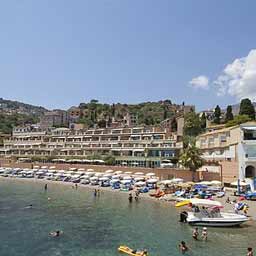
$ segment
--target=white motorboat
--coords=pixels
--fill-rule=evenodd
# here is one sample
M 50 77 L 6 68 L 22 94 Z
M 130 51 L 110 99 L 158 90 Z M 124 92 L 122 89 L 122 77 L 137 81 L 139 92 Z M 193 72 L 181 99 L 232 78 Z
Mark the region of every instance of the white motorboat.
M 201 199 L 192 199 L 188 200 L 182 201 L 176 204 L 177 207 L 182 206 L 186 206 L 184 205 L 190 204 L 192 210 L 188 212 L 186 211 L 181 212 L 180 217 L 180 222 L 186 222 L 191 225 L 204 226 L 223 227 L 227 227 L 238 226 L 244 222 L 248 221 L 248 217 L 239 214 L 233 213 L 229 213 L 221 212 L 220 209 L 223 208 L 220 202 L 216 201 Z
M 241 215 L 233 213 L 230 213 L 220 212 L 216 215 L 205 215 L 200 212 L 188 212 L 186 221 L 191 225 L 202 226 L 222 227 L 227 227 L 238 226 L 243 223 L 247 221 L 248 221 L 248 217 Z

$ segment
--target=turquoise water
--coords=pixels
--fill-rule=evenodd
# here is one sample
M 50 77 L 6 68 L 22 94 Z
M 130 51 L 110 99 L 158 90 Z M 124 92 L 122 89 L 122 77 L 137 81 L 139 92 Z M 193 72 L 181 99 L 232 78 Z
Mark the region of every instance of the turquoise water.
M 134 248 L 147 248 L 151 255 L 181 255 L 176 247 L 180 240 L 185 240 L 191 249 L 190 255 L 234 255 L 246 255 L 246 248 L 250 246 L 255 247 L 256 227 L 249 226 L 233 229 L 209 229 L 209 241 L 205 242 L 191 240 L 192 228 L 187 225 L 178 223 L 178 214 L 175 208 L 168 204 L 161 202 L 143 199 L 139 202 L 130 204 L 127 199 L 127 194 L 103 192 L 98 199 L 93 196 L 92 190 L 79 188 L 77 191 L 70 186 L 65 186 L 52 183 L 48 184 L 48 191 L 44 192 L 42 184 L 17 180 L 0 180 L 0 256 L 47 256 L 55 255 L 62 256 L 79 256 L 86 255 L 90 256 L 109 255 L 119 255 L 116 249 L 121 243 Z M 48 237 L 49 231 L 60 229 L 64 231 L 63 235 L 57 238 Z M 28 204 L 33 204 L 33 209 L 23 209 Z M 47 201 L 49 196 L 52 201 Z

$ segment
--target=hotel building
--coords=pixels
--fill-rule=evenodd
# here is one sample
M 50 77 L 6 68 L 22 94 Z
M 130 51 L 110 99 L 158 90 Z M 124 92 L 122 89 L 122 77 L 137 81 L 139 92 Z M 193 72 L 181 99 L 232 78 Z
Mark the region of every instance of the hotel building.
M 86 157 L 96 154 L 101 156 L 110 155 L 115 156 L 116 164 L 130 166 L 153 167 L 159 167 L 162 159 L 177 159 L 179 153 L 183 146 L 179 136 L 175 133 L 171 132 L 168 128 L 156 127 L 143 127 L 110 128 L 100 129 L 76 130 L 65 128 L 59 128 L 48 131 L 42 131 L 34 129 L 30 127 L 18 127 L 13 130 L 12 136 L 4 141 L 4 145 L 0 150 L 2 156 L 30 157 L 37 156 L 51 156 L 55 158 L 63 158 L 67 157 L 87 159 Z
M 236 126 L 212 131 L 198 136 L 196 145 L 202 150 L 204 159 L 209 163 L 200 169 L 203 171 L 208 171 L 219 172 L 222 178 L 224 183 L 230 183 L 239 179 L 245 181 L 251 185 L 252 190 L 256 190 L 255 182 L 256 172 L 256 122 L 249 122 Z

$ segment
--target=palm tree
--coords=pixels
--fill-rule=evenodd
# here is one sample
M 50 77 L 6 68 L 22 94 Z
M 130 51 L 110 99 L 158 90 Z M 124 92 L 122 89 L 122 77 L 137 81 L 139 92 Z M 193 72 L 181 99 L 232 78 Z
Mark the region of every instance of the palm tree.
M 192 176 L 193 182 L 195 179 L 196 170 L 203 166 L 204 162 L 204 160 L 201 156 L 202 154 L 199 148 L 198 148 L 194 145 L 189 144 L 184 150 L 179 159 L 179 163 L 186 168 L 190 169 L 191 172 L 192 170 Z

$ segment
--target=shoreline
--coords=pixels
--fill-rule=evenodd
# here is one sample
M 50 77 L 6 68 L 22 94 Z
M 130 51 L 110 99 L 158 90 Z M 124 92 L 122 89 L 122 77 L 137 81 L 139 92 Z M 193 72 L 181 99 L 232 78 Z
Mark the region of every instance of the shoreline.
M 60 181 L 54 181 L 42 179 L 30 178 L 25 178 L 5 177 L 0 177 L 0 181 L 17 181 L 23 183 L 28 183 L 41 184 L 43 190 L 43 185 L 47 184 L 52 186 L 53 185 L 73 187 L 74 189 L 75 183 L 66 182 Z M 175 201 L 169 201 L 158 199 L 160 198 L 151 197 L 149 193 L 141 193 L 139 197 L 141 199 L 153 202 L 157 202 L 174 208 L 172 209 L 178 214 L 185 209 L 183 208 L 175 208 Z M 78 190 L 82 191 L 83 190 L 88 190 L 93 191 L 98 188 L 101 191 L 111 193 L 117 193 L 128 196 L 129 193 L 134 193 L 133 189 L 129 192 L 111 189 L 110 187 L 103 187 L 87 185 L 82 184 L 78 184 Z M 256 226 L 256 202 L 252 201 L 244 200 L 249 206 L 249 215 L 248 213 L 249 220 L 246 226 Z M 234 204 L 227 204 L 226 201 L 227 197 L 229 197 L 231 201 L 239 198 L 234 196 L 229 192 L 222 198 L 214 198 L 214 200 L 221 202 L 223 206 L 223 211 L 230 212 L 234 212 L 233 207 L 234 209 Z

